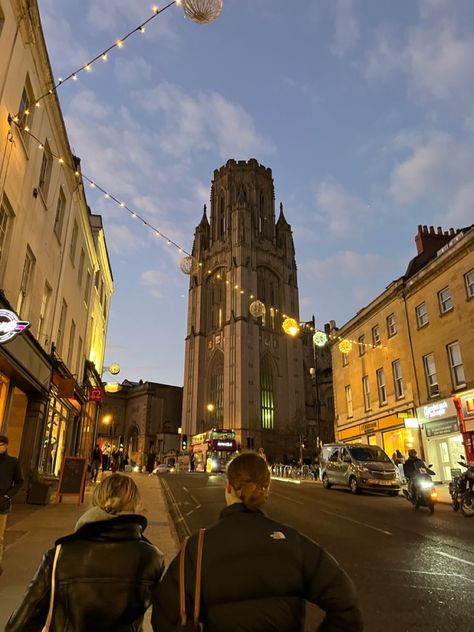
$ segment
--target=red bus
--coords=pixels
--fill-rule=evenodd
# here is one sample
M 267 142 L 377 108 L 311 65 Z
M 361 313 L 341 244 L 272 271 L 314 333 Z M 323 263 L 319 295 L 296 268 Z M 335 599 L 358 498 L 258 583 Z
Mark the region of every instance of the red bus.
M 213 429 L 202 433 L 191 436 L 191 442 L 192 456 L 194 464 L 194 471 L 201 472 L 221 472 L 225 471 L 228 463 L 235 454 L 237 450 L 237 444 L 234 430 L 217 429 Z

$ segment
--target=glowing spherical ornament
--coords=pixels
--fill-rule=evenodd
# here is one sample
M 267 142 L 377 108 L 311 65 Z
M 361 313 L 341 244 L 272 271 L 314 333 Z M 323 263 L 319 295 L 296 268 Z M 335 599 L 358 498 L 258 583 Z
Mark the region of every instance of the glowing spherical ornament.
M 316 331 L 313 336 L 313 341 L 314 345 L 320 347 L 324 346 L 327 342 L 328 338 L 327 334 L 321 331 Z
M 339 343 L 338 347 L 341 352 L 345 354 L 349 353 L 352 349 L 352 342 L 348 340 L 343 340 Z
M 282 326 L 285 333 L 293 337 L 297 335 L 299 333 L 300 329 L 298 322 L 295 319 L 291 318 L 286 318 L 283 322 Z
M 183 273 L 189 275 L 196 272 L 198 267 L 198 264 L 194 257 L 190 256 L 185 256 L 180 263 L 180 268 Z
M 117 363 L 112 363 L 109 368 L 109 372 L 113 375 L 118 375 L 120 372 L 121 368 L 119 364 Z
M 255 300 L 250 304 L 249 309 L 250 313 L 253 317 L 258 318 L 262 316 L 265 312 L 265 306 L 263 302 L 259 300 Z
M 223 7 L 223 0 L 182 0 L 183 9 L 186 17 L 199 24 L 204 24 L 212 22 L 219 17 Z

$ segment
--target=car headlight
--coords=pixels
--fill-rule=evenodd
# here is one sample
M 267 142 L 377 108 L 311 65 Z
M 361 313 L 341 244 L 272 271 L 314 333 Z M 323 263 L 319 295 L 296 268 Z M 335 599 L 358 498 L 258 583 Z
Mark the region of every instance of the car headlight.
M 359 464 L 358 468 L 359 472 L 367 472 L 369 471 L 367 467 L 364 466 L 360 466 Z

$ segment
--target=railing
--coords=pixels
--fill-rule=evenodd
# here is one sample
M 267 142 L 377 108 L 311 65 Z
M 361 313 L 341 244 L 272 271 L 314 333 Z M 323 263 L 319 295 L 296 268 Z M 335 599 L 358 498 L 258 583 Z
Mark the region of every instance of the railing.
M 287 465 L 278 463 L 273 465 L 272 470 L 272 474 L 274 477 L 291 479 L 298 480 L 316 480 L 317 476 L 317 471 L 313 469 L 307 465 L 303 465 L 302 467 Z

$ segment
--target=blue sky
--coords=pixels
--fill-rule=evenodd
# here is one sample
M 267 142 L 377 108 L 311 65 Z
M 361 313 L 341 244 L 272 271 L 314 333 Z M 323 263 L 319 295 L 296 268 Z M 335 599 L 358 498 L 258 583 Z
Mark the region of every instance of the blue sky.
M 277 203 L 282 201 L 295 238 L 302 320 L 315 314 L 318 327 L 333 318 L 341 325 L 403 272 L 415 251 L 414 237 L 418 224 L 460 227 L 473 223 L 474 173 L 474 3 L 468 0 L 226 0 L 219 20 L 203 27 L 184 19 L 182 9 L 174 5 L 102 62 L 58 90 L 73 150 L 81 157 L 83 171 L 186 249 L 191 249 L 194 230 L 208 201 L 213 170 L 230 159 L 254 158 L 273 169 Z M 188 278 L 179 271 L 179 254 L 117 206 L 90 190 L 87 197 L 94 212 L 103 214 L 116 287 L 110 316 L 106 363 L 117 362 L 123 367 L 119 378 L 141 379 L 182 385 L 186 327 Z M 152 14 L 149 0 L 39 0 L 46 40 L 56 78 L 67 75 Z

